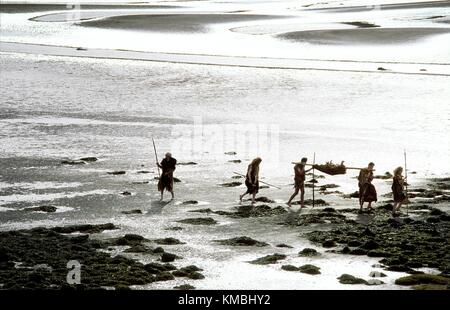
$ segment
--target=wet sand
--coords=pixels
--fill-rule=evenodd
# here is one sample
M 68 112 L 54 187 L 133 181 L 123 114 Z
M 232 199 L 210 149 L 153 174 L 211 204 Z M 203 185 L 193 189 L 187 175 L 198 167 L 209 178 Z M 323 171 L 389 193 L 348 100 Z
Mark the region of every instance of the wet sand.
M 25 55 L 2 55 L 2 68 L 6 73 L 2 83 L 5 87 L 0 124 L 2 144 L 9 145 L 0 162 L 1 179 L 0 218 L 2 231 L 88 224 L 112 223 L 119 228 L 79 238 L 74 251 L 70 240 L 44 230 L 6 234 L 7 256 L 15 260 L 24 260 L 24 268 L 15 273 L 9 259 L 6 263 L 7 286 L 16 288 L 62 284 L 57 268 L 65 258 L 78 253 L 82 247 L 88 255 L 87 287 L 112 286 L 140 289 L 169 289 L 185 283 L 201 289 L 290 289 L 410 289 L 396 284 L 395 280 L 408 274 L 404 271 L 387 270 L 388 265 L 375 265 L 383 258 L 363 256 L 352 241 L 350 248 L 355 254 L 341 254 L 344 244 L 329 248 L 308 240 L 303 233 L 330 229 L 342 221 L 341 210 L 348 220 L 370 223 L 373 215 L 356 213 L 358 201 L 338 194 L 315 193 L 328 204 L 299 212 L 296 205 L 290 213 L 283 203 L 292 192 L 291 157 L 297 155 L 300 138 L 303 147 L 318 150 L 322 160 L 329 156 L 346 158 L 351 163 L 375 157 L 380 174 L 399 162 L 391 155 L 399 153 L 389 146 L 386 138 L 397 133 L 397 128 L 384 133 L 380 130 L 394 123 L 385 117 L 401 115 L 409 121 L 416 113 L 405 115 L 413 97 L 418 102 L 429 98 L 429 92 L 447 98 L 446 77 L 411 75 L 406 84 L 398 83 L 398 76 L 354 73 L 304 71 L 303 75 L 293 71 L 203 66 L 121 60 Z M 324 139 L 304 131 L 293 134 L 283 133 L 281 139 L 285 166 L 274 168 L 265 163 L 263 173 L 266 180 L 281 186 L 281 190 L 270 188 L 261 189 L 260 195 L 268 198 L 252 210 L 247 202 L 239 206 L 237 199 L 244 186 L 223 187 L 218 184 L 234 181 L 232 171 L 244 171 L 249 158 L 240 148 L 235 155 L 216 155 L 211 148 L 204 147 L 208 154 L 199 159 L 188 153 L 175 152 L 180 162 L 196 162 L 196 165 L 180 165 L 177 169 L 176 200 L 158 203 L 151 137 L 155 137 L 160 154 L 171 147 L 171 131 L 177 124 L 191 124 L 191 116 L 201 114 L 208 123 L 244 123 L 246 115 L 253 121 L 265 122 L 275 114 L 283 118 L 284 132 L 298 128 L 298 110 L 309 111 L 306 127 L 321 135 L 331 123 L 324 121 L 324 115 L 331 115 L 358 129 L 355 119 L 361 119 L 364 124 L 377 123 L 366 135 L 371 138 L 384 134 L 379 143 L 371 142 L 373 148 L 350 159 L 352 148 L 367 149 L 367 141 L 349 140 L 349 130 L 339 138 Z M 405 139 L 431 153 L 443 155 L 444 139 L 436 149 L 427 137 L 420 134 L 445 118 L 445 101 L 434 97 L 442 106 L 417 105 L 415 109 L 423 109 L 431 123 L 418 122 L 398 124 L 415 136 Z M 114 256 L 123 256 L 135 262 L 118 258 L 123 264 L 110 272 L 119 274 L 122 282 L 110 281 L 103 271 L 110 258 L 94 251 L 89 241 L 123 238 L 128 233 L 147 239 L 137 245 L 114 244 L 101 249 Z M 446 216 L 431 216 L 432 208 L 448 209 L 448 202 L 437 202 L 444 197 L 440 192 L 421 193 L 419 182 L 427 174 L 422 159 L 419 165 L 411 161 L 410 167 L 419 168 L 419 176 L 413 174 L 409 178 L 422 196 L 439 196 L 415 198 L 417 207 L 428 204 L 425 217 L 441 221 L 438 227 L 444 227 Z M 55 270 L 50 278 L 34 254 L 39 252 L 29 249 L 30 256 L 22 256 L 23 245 L 36 239 L 55 240 L 64 250 L 47 262 Z M 161 263 L 162 254 L 152 253 L 158 247 L 178 257 L 171 263 L 177 270 L 190 265 L 196 265 L 205 279 L 193 279 L 167 274 L 144 265 Z M 354 192 L 356 185 L 352 175 L 320 178 L 318 185 L 331 189 L 330 182 L 340 186 L 336 189 L 344 194 Z M 384 272 L 383 284 L 373 286 L 362 283 L 353 285 L 341 284 L 337 278 L 346 273 L 368 282 L 370 271 Z M 222 244 L 214 241 L 246 237 L 269 244 L 265 246 Z M 380 196 L 378 207 L 388 203 L 389 180 L 375 179 Z M 320 268 L 320 274 L 314 275 L 283 270 L 281 266 L 290 265 L 299 268 L 307 264 Z M 327 93 L 315 107 L 317 115 L 308 107 L 323 87 L 327 84 Z M 297 254 L 305 248 L 316 249 L 320 256 L 304 257 Z M 418 271 L 437 274 L 442 263 L 433 267 L 413 267 Z M 153 239 L 176 238 L 180 243 L 158 245 Z M 389 90 L 396 85 L 399 100 L 392 106 Z M 389 223 L 386 210 L 379 210 L 382 228 Z M 271 264 L 255 264 L 250 261 L 266 262 L 275 254 L 282 258 Z M 155 281 L 143 269 L 149 269 L 166 281 Z M 369 119 L 362 119 L 366 113 L 361 108 L 363 101 L 372 112 Z M 352 89 L 353 95 L 342 93 L 343 86 Z M 243 104 L 250 101 L 257 103 L 259 113 L 250 105 Z M 132 265 L 137 274 L 122 271 Z M 330 216 L 327 207 L 335 209 L 336 216 Z M 347 103 L 345 109 L 337 108 L 342 100 Z M 94 155 L 98 161 L 80 160 Z M 229 163 L 229 159 L 242 159 L 241 163 Z M 410 217 L 416 220 L 421 213 L 411 213 Z M 410 265 L 403 262 L 403 270 L 409 271 Z M 340 125 L 334 125 L 332 132 L 340 131 Z M 309 187 L 305 198 L 312 199 Z M 33 274 L 32 281 L 27 279 L 28 272 Z M 413 160 L 421 153 L 415 150 Z M 166 99 L 171 105 L 161 106 Z M 110 174 L 121 170 L 124 174 Z
M 263 20 L 279 18 L 281 16 L 269 15 L 235 14 L 172 14 L 174 15 L 164 14 L 152 15 L 138 15 L 116 16 L 93 21 L 85 21 L 79 25 L 86 27 L 92 27 L 112 29 L 150 31 L 171 32 L 198 32 L 205 31 L 208 24 L 215 24 Z
M 80 14 L 73 14 L 66 12 L 51 13 L 33 17 L 29 19 L 30 21 L 41 22 L 76 22 L 83 21 L 91 19 L 95 19 L 113 17 L 124 15 L 132 15 L 137 13 L 142 14 L 147 13 L 149 14 L 161 12 L 165 12 L 168 10 L 173 10 L 181 8 L 173 6 L 175 7 L 160 8 L 156 6 L 155 7 L 139 8 L 126 8 L 128 7 L 114 9 L 88 10 L 80 10 L 78 13 Z
M 446 63 L 383 62 L 367 61 L 304 59 L 291 59 L 260 57 L 232 57 L 217 55 L 205 55 L 173 53 L 155 53 L 121 50 L 89 49 L 81 49 L 73 47 L 53 46 L 31 44 L 9 43 L 4 42 L 0 44 L 0 51 L 8 53 L 18 53 L 37 54 L 57 56 L 67 56 L 81 58 L 118 59 L 190 64 L 207 65 L 214 65 L 235 67 L 263 68 L 301 70 L 334 71 L 351 72 L 360 72 L 384 74 L 400 74 L 450 76 L 449 63 Z M 379 70 L 380 67 L 390 68 L 386 70 Z
M 55 4 L 33 3 L 20 4 L 18 3 L 2 3 L 0 7 L 0 13 L 29 13 L 49 11 L 59 11 L 72 10 L 72 6 L 68 8 L 66 4 Z M 104 4 L 93 5 L 89 4 L 81 4 L 81 9 L 84 10 L 121 9 L 160 9 L 181 8 L 181 6 L 173 5 L 158 5 L 150 4 L 146 5 L 132 4 L 114 4 L 116 5 Z
M 91 49 L 129 50 L 183 54 L 200 54 L 214 56 L 255 56 L 273 58 L 333 59 L 365 61 L 430 63 L 441 60 L 444 64 L 450 61 L 447 47 L 438 42 L 446 39 L 445 34 L 448 29 L 444 19 L 426 19 L 442 13 L 438 3 L 428 4 L 422 9 L 418 6 L 410 10 L 397 10 L 402 18 L 397 18 L 388 10 L 376 10 L 365 12 L 347 12 L 332 14 L 323 14 L 318 11 L 302 10 L 293 10 L 290 2 L 282 2 L 276 5 L 270 4 L 192 2 L 190 6 L 180 9 L 176 6 L 161 9 L 156 6 L 145 6 L 128 10 L 131 6 L 120 6 L 116 9 L 81 10 L 81 20 L 77 21 L 75 16 L 66 16 L 66 12 L 59 12 L 23 17 L 34 22 L 21 21 L 12 14 L 2 13 L 2 19 L 6 21 L 2 30 L 2 41 L 81 47 Z M 350 31 L 352 27 L 362 26 L 373 25 L 379 26 L 377 31 L 370 32 Z M 424 52 L 431 45 L 440 47 L 431 49 L 433 55 Z M 427 72 L 428 68 L 419 68 L 420 72 Z M 191 58 L 192 63 L 198 63 L 197 59 Z M 325 44 L 328 48 L 322 49 Z
M 450 7 L 450 1 L 429 1 L 425 2 L 421 2 L 401 3 L 383 4 L 379 5 L 374 2 L 374 4 L 367 5 L 361 6 L 354 6 L 334 7 L 316 8 L 306 9 L 312 11 L 334 12 L 338 13 L 351 12 L 360 12 L 376 10 L 404 10 L 413 9 L 436 8 L 446 8 Z
M 372 45 L 403 44 L 425 39 L 430 36 L 450 33 L 450 28 L 378 28 L 376 29 L 350 29 L 328 30 L 320 30 L 306 31 L 290 32 L 278 35 L 279 38 L 285 39 L 296 42 L 307 42 L 312 44 L 333 45 L 345 44 L 350 45 Z

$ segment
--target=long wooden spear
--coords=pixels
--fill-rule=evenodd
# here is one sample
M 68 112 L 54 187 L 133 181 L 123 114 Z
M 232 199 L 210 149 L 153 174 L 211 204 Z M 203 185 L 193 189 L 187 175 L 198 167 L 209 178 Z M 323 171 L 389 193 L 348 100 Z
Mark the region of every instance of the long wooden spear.
M 312 184 L 313 189 L 313 193 L 312 197 L 313 199 L 313 203 L 312 208 L 314 208 L 315 204 L 315 153 L 314 151 L 313 160 L 313 166 L 312 164 L 313 170 Z
M 272 184 L 262 181 L 259 180 L 259 182 L 270 186 L 278 189 L 282 189 L 281 188 Z M 241 176 L 246 177 L 246 175 L 240 173 L 234 172 L 233 173 Z
M 407 215 L 409 215 L 409 206 L 408 208 L 409 203 L 408 196 L 408 189 L 407 172 L 407 166 L 406 153 L 406 149 L 404 149 L 404 157 L 405 175 L 405 187 L 406 201 Z
M 152 140 L 155 154 L 156 162 L 157 163 L 158 175 L 159 179 L 161 177 L 160 174 L 159 163 L 158 159 L 157 152 L 155 144 L 153 137 L 152 136 Z

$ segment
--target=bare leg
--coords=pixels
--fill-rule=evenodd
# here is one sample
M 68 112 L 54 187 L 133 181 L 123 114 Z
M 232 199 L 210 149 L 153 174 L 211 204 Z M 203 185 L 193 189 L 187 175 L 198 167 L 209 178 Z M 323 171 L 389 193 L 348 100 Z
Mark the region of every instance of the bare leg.
M 252 196 L 252 205 L 256 204 L 255 203 L 255 199 L 256 193 L 253 193 Z
M 394 204 L 392 210 L 392 211 L 393 216 L 396 212 L 397 207 L 398 203 L 399 202 L 394 202 Z
M 174 190 L 170 191 L 172 197 L 171 200 L 175 199 L 174 198 L 174 191 L 172 191 Z
M 363 186 L 360 186 L 359 189 L 360 196 L 359 198 L 360 212 L 362 212 L 364 203 L 364 193 Z
M 303 186 L 300 190 L 300 202 L 301 208 L 305 208 L 304 203 L 304 195 L 305 193 L 304 188 Z
M 160 201 L 164 200 L 163 199 L 163 193 L 164 189 L 162 189 L 161 192 L 161 196 Z
M 299 191 L 298 187 L 297 189 L 296 187 L 295 190 L 293 194 L 291 196 L 288 202 L 287 203 L 288 206 L 291 207 L 291 203 L 292 201 L 298 193 Z
M 406 199 L 398 203 L 397 207 L 397 211 L 400 211 L 400 208 L 402 204 L 403 204 Z
M 367 207 L 369 211 L 373 210 L 373 208 L 371 206 L 372 202 L 369 202 L 368 205 L 368 207 Z
M 243 194 L 239 196 L 240 202 L 242 202 L 243 198 L 247 193 L 246 191 L 244 194 L 243 192 Z

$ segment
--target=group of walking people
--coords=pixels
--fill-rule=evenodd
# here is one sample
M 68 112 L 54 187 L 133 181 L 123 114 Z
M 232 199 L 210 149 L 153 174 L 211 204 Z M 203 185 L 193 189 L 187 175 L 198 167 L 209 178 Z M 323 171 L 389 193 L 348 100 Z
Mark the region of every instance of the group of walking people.
M 367 208 L 369 211 L 373 210 L 372 203 L 377 201 L 377 193 L 375 187 L 372 183 L 374 176 L 373 172 L 375 164 L 371 161 L 367 167 L 361 169 L 358 176 L 359 198 L 360 213 L 363 209 L 364 203 L 368 203 Z M 301 208 L 305 208 L 305 203 L 304 199 L 306 174 L 315 167 L 313 164 L 311 168 L 306 169 L 307 163 L 307 158 L 303 157 L 300 162 L 294 164 L 294 192 L 290 197 L 286 205 L 291 208 L 293 199 L 300 193 L 300 198 L 299 203 Z M 173 184 L 174 181 L 173 174 L 176 168 L 176 159 L 172 157 L 171 153 L 166 153 L 165 158 L 159 163 L 157 163 L 158 167 L 162 169 L 162 173 L 159 179 L 158 185 L 158 189 L 161 193 L 161 201 L 163 198 L 163 194 L 164 190 L 169 191 L 174 199 Z M 241 202 L 247 194 L 251 195 L 252 205 L 255 203 L 256 195 L 259 190 L 259 171 L 262 160 L 259 156 L 248 165 L 247 172 L 245 176 L 245 183 L 247 190 L 238 197 Z M 394 170 L 391 190 L 392 189 L 394 203 L 392 212 L 393 216 L 397 216 L 403 203 L 407 200 L 407 196 L 405 192 L 406 179 L 403 175 L 403 167 L 398 167 Z

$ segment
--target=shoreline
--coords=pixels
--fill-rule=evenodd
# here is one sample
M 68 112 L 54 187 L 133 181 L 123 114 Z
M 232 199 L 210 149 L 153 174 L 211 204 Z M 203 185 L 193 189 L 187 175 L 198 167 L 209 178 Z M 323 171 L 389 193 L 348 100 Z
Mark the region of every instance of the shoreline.
M 31 3 L 33 2 L 20 3 L 2 2 L 0 9 L 0 13 L 20 14 L 21 13 L 32 13 L 50 11 L 62 11 L 71 10 L 73 9 L 66 6 L 72 3 L 65 4 L 63 3 Z M 183 6 L 175 5 L 166 5 L 150 4 L 146 5 L 138 4 L 119 4 L 87 4 L 80 3 L 82 10 L 93 10 L 106 9 L 110 10 L 115 9 L 163 9 L 179 8 L 183 8 Z
M 305 10 L 312 11 L 324 11 L 347 12 L 357 12 L 369 10 L 390 10 L 407 9 L 443 7 L 450 7 L 450 1 L 418 1 L 416 2 L 390 3 L 377 4 L 371 5 L 362 5 L 338 7 L 329 7 L 313 8 L 311 9 L 305 8 Z
M 129 60 L 203 65 L 275 69 L 308 70 L 327 71 L 350 72 L 403 74 L 410 75 L 450 76 L 450 64 L 432 63 L 420 63 L 402 62 L 398 63 L 390 62 L 367 62 L 344 60 L 346 61 L 335 60 L 278 58 L 262 57 L 209 55 L 199 54 L 166 53 L 149 52 L 115 49 L 97 49 L 39 44 L 28 43 L 8 42 L 0 41 L 0 53 L 19 53 L 53 56 L 105 59 Z M 349 64 L 353 65 L 349 68 Z

